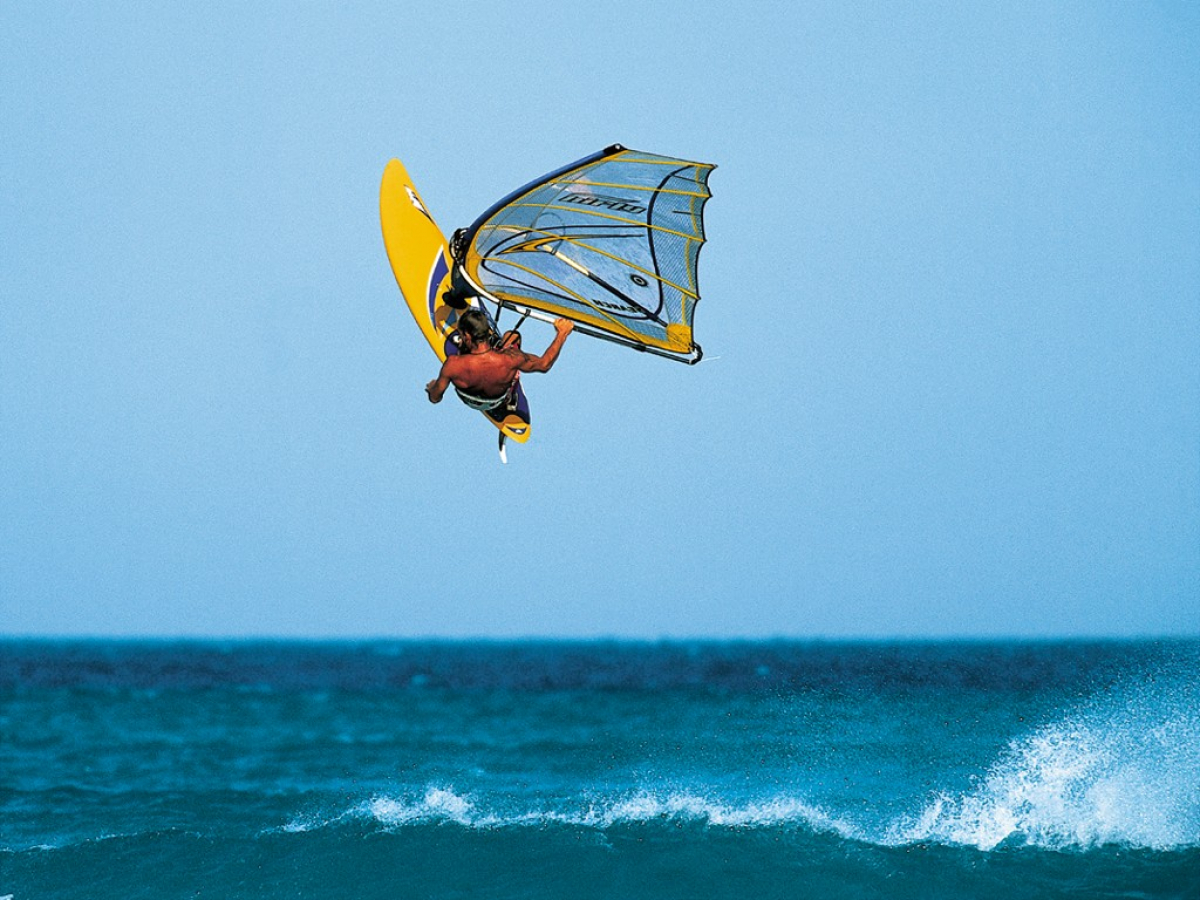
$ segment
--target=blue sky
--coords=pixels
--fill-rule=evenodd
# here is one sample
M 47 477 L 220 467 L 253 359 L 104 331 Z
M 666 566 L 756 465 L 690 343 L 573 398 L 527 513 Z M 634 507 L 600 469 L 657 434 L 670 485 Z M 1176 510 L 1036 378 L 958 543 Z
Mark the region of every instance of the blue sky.
M 1200 633 L 1200 14 L 1193 3 L 618 3 L 602 4 L 3 4 L 0 21 L 0 634 L 290 636 L 1054 636 Z M 466 224 L 497 198 L 537 175 L 611 143 L 716 163 L 696 325 L 707 361 L 687 368 L 574 336 L 552 374 L 528 380 L 536 433 L 500 467 L 490 426 L 456 404 L 428 405 L 421 390 L 437 365 L 402 304 L 384 254 L 377 215 L 378 180 L 389 157 L 402 158 L 444 230 Z M 529 324 L 528 345 L 549 341 L 548 326 Z

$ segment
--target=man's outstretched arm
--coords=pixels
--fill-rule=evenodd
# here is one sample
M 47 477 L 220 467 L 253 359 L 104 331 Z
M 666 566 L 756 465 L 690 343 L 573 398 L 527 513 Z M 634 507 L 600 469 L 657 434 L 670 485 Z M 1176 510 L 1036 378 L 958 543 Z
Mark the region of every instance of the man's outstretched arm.
M 435 404 L 441 401 L 451 382 L 445 371 L 444 365 L 438 377 L 428 383 L 425 388 L 430 402 Z
M 574 323 L 569 320 L 560 318 L 555 320 L 554 326 L 557 333 L 551 344 L 541 356 L 534 356 L 522 353 L 523 358 L 519 365 L 519 371 L 543 373 L 549 371 L 560 354 L 563 345 L 567 337 L 574 327 Z

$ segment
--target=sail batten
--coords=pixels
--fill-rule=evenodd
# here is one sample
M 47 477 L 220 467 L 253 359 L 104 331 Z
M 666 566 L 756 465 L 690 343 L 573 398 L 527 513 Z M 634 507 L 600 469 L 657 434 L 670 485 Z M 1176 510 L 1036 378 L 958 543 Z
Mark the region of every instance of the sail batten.
M 604 213 L 591 209 L 580 209 L 573 207 L 549 205 L 545 204 L 512 204 L 513 208 L 535 206 L 540 209 L 565 211 L 581 215 L 606 219 L 637 227 L 643 227 L 655 231 L 676 236 L 686 240 L 698 241 L 702 243 L 704 239 L 703 235 L 696 235 L 692 233 L 672 229 L 660 224 L 648 224 L 638 219 L 625 218 L 608 213 Z
M 692 323 L 699 294 L 696 263 L 704 240 L 703 209 L 710 195 L 707 184 L 712 165 L 613 147 L 556 171 L 516 191 L 492 207 L 467 230 L 457 262 L 469 283 L 498 303 L 567 317 L 636 347 L 697 360 L 701 349 L 692 339 Z

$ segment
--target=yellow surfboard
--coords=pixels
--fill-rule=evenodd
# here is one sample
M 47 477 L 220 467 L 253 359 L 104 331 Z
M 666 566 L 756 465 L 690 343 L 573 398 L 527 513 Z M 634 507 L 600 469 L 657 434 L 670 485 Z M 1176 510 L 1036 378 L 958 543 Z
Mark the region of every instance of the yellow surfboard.
M 450 286 L 451 258 L 446 238 L 431 216 L 401 162 L 395 158 L 386 165 L 380 189 L 380 213 L 384 243 L 391 266 L 402 295 L 418 326 L 440 361 L 444 361 L 448 353 L 456 353 L 456 347 L 449 339 L 456 326 L 458 311 L 443 302 L 443 294 Z M 526 442 L 531 434 L 528 403 L 519 384 L 516 409 L 501 409 L 483 414 L 506 436 L 520 443 Z

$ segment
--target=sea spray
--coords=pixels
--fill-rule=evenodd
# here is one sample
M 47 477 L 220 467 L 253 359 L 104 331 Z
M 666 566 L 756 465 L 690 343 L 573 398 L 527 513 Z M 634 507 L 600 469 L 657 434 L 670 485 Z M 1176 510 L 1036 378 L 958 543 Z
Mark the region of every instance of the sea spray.
M 1119 844 L 1163 850 L 1200 846 L 1200 685 L 1190 673 L 1146 677 L 1108 688 L 1078 711 L 1031 734 L 1013 739 L 1006 753 L 988 770 L 975 789 L 957 796 L 938 793 L 914 819 L 898 822 L 887 836 L 894 842 L 935 841 L 991 849 L 1005 842 L 1017 841 L 1052 849 Z

